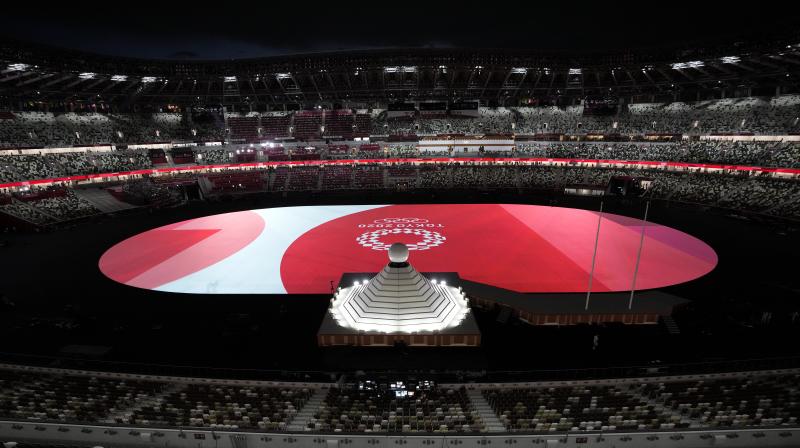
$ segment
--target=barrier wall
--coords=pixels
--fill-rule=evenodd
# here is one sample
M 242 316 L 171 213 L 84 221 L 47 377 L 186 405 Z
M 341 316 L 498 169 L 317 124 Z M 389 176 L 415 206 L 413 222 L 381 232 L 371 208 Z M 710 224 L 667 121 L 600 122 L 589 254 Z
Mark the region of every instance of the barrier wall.
M 489 446 L 534 445 L 547 447 L 662 448 L 694 448 L 715 446 L 736 447 L 797 447 L 800 443 L 800 429 L 795 427 L 729 430 L 627 432 L 595 432 L 535 434 L 487 433 L 472 435 L 453 433 L 430 433 L 409 435 L 318 433 L 271 433 L 224 431 L 213 431 L 209 429 L 164 429 L 132 426 L 128 427 L 96 425 L 71 425 L 51 423 L 20 422 L 0 420 L 0 442 L 24 442 L 70 444 L 82 444 L 88 446 L 198 448 L 212 447 L 217 448 L 278 447 L 314 448 L 323 447 L 373 448 L 382 447 L 429 448 Z
M 487 152 L 496 151 L 511 151 L 515 144 L 514 139 L 498 140 L 487 140 L 465 139 L 449 140 L 444 139 L 440 140 L 421 140 L 417 146 L 421 152 L 430 151 L 444 151 L 451 147 L 455 153 L 464 152 L 478 152 L 481 147 Z
M 398 164 L 437 164 L 518 165 L 563 166 L 595 168 L 611 168 L 656 169 L 666 171 L 684 171 L 714 173 L 740 173 L 763 174 L 778 178 L 797 178 L 800 174 L 800 168 L 775 168 L 751 166 L 673 162 L 596 159 L 529 158 L 521 157 L 505 158 L 483 157 L 452 157 L 448 158 L 388 158 L 261 162 L 238 163 L 207 165 L 198 165 L 81 175 L 11 182 L 0 184 L 0 190 L 22 188 L 33 186 L 45 186 L 56 183 L 96 183 L 120 180 L 125 180 L 132 176 L 162 176 L 187 172 L 205 173 L 233 169 L 237 170 L 258 169 L 282 166 L 311 166 L 377 164 L 387 165 Z

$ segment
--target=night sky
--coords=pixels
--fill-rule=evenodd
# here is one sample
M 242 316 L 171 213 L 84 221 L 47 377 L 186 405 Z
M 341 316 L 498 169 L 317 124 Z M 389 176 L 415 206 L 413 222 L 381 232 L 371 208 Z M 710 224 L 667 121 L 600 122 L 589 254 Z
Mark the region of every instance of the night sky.
M 203 1 L 179 5 L 166 0 L 159 3 L 135 2 L 62 2 L 55 4 L 36 2 L 16 2 L 12 5 L 3 5 L 0 15 L 0 34 L 13 38 L 110 55 L 150 58 L 187 59 L 221 59 L 260 57 L 315 52 L 406 47 L 423 48 L 501 48 L 555 51 L 574 54 L 660 48 L 683 48 L 705 43 L 709 44 L 768 38 L 778 32 L 800 29 L 800 14 L 786 2 L 757 2 L 744 6 L 732 1 L 710 5 L 700 0 L 693 2 L 598 2 L 588 3 L 557 1 L 542 5 L 535 1 L 401 1 L 395 0 L 367 2 L 342 0 L 321 2 L 312 0 L 250 2 L 246 3 Z

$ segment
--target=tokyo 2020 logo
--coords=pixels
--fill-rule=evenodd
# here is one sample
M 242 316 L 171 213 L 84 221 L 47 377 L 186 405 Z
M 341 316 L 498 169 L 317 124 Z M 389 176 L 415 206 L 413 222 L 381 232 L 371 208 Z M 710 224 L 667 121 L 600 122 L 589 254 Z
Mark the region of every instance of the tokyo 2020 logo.
M 427 250 L 441 245 L 446 241 L 446 237 L 433 229 L 440 229 L 445 227 L 441 224 L 434 224 L 425 218 L 405 217 L 389 218 L 376 219 L 370 224 L 360 224 L 358 228 L 372 228 L 376 229 L 362 234 L 356 238 L 356 242 L 363 247 L 379 251 L 385 251 L 399 239 L 406 240 L 413 240 L 405 243 L 409 250 Z M 386 238 L 394 235 L 396 238 Z

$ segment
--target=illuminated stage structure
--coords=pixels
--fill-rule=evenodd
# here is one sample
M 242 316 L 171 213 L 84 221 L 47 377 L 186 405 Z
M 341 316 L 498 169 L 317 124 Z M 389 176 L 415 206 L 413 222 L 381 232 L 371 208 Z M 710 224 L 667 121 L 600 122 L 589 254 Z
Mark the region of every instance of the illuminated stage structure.
M 480 333 L 470 310 L 468 300 L 463 291 L 452 280 L 458 281 L 457 274 L 433 274 L 430 279 L 417 272 L 408 261 L 408 248 L 403 243 L 395 243 L 388 250 L 390 263 L 369 280 L 358 281 L 365 275 L 357 274 L 344 274 L 318 333 L 318 345 L 323 346 L 345 345 L 364 346 L 388 346 L 401 342 L 411 346 L 480 346 Z

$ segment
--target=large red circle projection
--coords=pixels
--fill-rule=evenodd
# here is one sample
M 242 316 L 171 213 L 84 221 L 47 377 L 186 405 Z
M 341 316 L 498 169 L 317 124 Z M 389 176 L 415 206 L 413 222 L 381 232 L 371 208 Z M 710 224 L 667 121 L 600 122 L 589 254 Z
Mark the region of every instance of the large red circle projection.
M 139 234 L 112 247 L 100 260 L 100 269 L 112 280 L 134 286 L 165 291 L 195 293 L 328 293 L 344 272 L 376 272 L 385 264 L 387 247 L 396 241 L 406 243 L 411 251 L 409 261 L 421 272 L 457 272 L 464 279 L 522 292 L 581 292 L 587 289 L 598 223 L 600 227 L 592 290 L 599 292 L 630 290 L 643 226 L 644 236 L 636 288 L 651 289 L 686 282 L 710 272 L 718 261 L 713 249 L 698 239 L 671 228 L 626 217 L 584 210 L 541 206 L 497 204 L 462 204 L 458 205 L 322 206 L 265 209 L 211 216 L 167 226 Z

